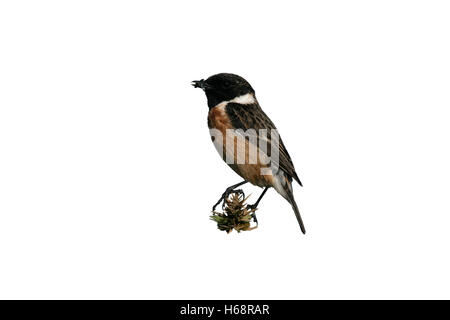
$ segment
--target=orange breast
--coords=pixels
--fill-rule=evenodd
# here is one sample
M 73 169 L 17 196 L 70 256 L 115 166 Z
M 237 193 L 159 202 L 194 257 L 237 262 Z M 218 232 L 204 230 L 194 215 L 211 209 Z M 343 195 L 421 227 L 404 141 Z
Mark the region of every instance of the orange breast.
M 225 105 L 218 105 L 210 110 L 208 114 L 208 124 L 209 128 L 213 128 L 217 129 L 221 131 L 223 135 L 225 135 L 226 129 L 231 129 L 232 127 L 231 122 L 227 115 L 225 111 Z

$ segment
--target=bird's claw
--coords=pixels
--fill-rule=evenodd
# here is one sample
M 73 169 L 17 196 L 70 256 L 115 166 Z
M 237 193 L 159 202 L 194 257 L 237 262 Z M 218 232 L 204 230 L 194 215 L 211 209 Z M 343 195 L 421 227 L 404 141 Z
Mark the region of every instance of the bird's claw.
M 226 199 L 228 199 L 229 195 L 233 193 L 235 193 L 243 196 L 243 198 L 245 198 L 245 194 L 243 190 L 241 189 L 235 189 L 237 190 L 230 189 L 226 189 L 226 190 L 222 195 L 221 197 L 214 206 L 213 205 L 212 211 L 215 211 L 216 207 L 222 202 L 222 209 L 224 209 L 226 204 Z
M 258 205 L 256 202 L 255 204 L 251 204 L 250 206 L 250 204 L 246 205 L 247 209 L 250 210 L 254 210 L 257 209 L 257 205 Z M 252 212 L 251 216 L 256 224 L 258 224 L 258 220 L 257 220 L 255 212 L 253 211 L 253 214 Z

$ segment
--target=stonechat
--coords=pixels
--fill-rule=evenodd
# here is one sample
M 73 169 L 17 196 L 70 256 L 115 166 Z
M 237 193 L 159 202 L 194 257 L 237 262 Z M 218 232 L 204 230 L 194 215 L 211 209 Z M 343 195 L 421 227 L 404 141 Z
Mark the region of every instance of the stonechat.
M 249 207 L 256 208 L 268 189 L 272 187 L 291 204 L 302 232 L 305 233 L 305 228 L 297 205 L 294 199 L 292 184 L 294 179 L 301 187 L 302 185 L 288 152 L 274 124 L 261 108 L 256 98 L 254 88 L 243 78 L 235 74 L 221 73 L 212 76 L 205 80 L 192 81 L 192 85 L 197 88 L 201 88 L 206 94 L 209 111 L 208 116 L 208 125 L 213 142 L 224 160 L 232 169 L 245 180 L 228 188 L 213 208 L 226 199 L 231 192 L 240 186 L 249 182 L 264 189 L 257 202 Z

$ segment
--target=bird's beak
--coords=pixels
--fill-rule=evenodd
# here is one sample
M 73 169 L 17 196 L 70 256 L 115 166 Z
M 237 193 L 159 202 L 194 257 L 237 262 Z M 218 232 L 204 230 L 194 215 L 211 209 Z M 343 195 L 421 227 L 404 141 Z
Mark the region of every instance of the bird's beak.
M 190 84 L 196 88 L 202 88 L 200 89 L 205 90 L 211 88 L 211 86 L 210 85 L 206 83 L 204 79 L 200 79 L 202 80 L 195 80 L 191 82 L 192 83 Z

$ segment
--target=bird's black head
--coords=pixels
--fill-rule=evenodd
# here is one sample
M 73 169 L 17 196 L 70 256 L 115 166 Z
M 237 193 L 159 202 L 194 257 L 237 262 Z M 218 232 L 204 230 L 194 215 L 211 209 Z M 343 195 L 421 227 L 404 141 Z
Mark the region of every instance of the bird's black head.
M 227 101 L 233 100 L 234 98 L 248 94 L 253 94 L 255 92 L 249 83 L 243 78 L 239 76 L 234 74 L 225 73 L 221 73 L 212 76 L 205 80 L 192 81 L 192 84 L 194 87 L 203 89 L 204 90 L 208 100 L 208 107 L 211 108 L 222 102 Z

